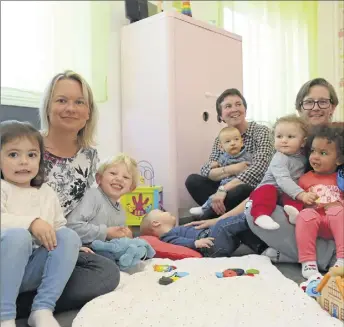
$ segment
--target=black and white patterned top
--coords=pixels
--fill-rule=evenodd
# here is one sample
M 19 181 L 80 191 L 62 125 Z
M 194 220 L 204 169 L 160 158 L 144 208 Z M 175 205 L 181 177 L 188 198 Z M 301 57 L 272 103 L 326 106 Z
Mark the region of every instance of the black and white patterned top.
M 95 181 L 95 174 L 99 160 L 97 150 L 92 148 L 81 148 L 73 157 L 67 158 L 63 158 L 56 156 L 45 150 L 44 154 L 45 176 L 48 185 L 54 189 L 57 194 L 65 216 L 75 208 L 84 195 L 87 189 L 91 187 Z
M 272 133 L 268 127 L 254 122 L 249 122 L 247 130 L 242 135 L 245 148 L 252 156 L 252 162 L 248 169 L 237 176 L 240 181 L 253 187 L 254 188 L 260 183 L 268 167 L 274 153 Z M 221 149 L 218 137 L 216 137 L 212 149 L 209 160 L 201 169 L 201 175 L 208 176 L 211 169 L 210 166 L 210 162 L 219 160 L 219 157 L 225 152 Z

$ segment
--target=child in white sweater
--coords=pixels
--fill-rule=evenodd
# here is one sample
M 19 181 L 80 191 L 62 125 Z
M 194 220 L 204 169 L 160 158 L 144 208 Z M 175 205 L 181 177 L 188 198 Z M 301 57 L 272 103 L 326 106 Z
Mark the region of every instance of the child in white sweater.
M 31 313 L 28 320 L 28 324 L 33 327 L 56 327 L 60 326 L 53 316 L 55 305 L 72 273 L 76 263 L 81 245 L 80 239 L 76 232 L 65 227 L 66 223 L 57 195 L 44 181 L 43 154 L 43 139 L 39 132 L 28 123 L 23 123 L 16 121 L 5 121 L 0 124 L 1 148 L 0 164 L 1 168 L 1 260 L 0 271 L 1 305 L 0 310 L 2 327 L 15 327 L 16 309 L 16 300 L 19 293 L 29 291 L 37 290 L 37 294 L 33 301 Z

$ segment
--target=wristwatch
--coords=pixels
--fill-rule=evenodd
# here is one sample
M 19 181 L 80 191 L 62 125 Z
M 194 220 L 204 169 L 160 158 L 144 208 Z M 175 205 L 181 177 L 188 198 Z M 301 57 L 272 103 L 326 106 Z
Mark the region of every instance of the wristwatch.
M 218 191 L 221 192 L 227 193 L 227 190 L 223 187 L 225 186 L 219 186 Z

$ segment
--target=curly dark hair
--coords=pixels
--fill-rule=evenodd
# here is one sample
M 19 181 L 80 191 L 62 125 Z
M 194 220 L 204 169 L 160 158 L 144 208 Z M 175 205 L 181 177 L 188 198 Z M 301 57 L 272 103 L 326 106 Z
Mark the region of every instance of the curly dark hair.
M 20 138 L 27 138 L 37 140 L 39 145 L 40 153 L 40 160 L 38 173 L 31 181 L 30 185 L 34 187 L 40 187 L 44 182 L 44 176 L 45 178 L 44 169 L 44 159 L 43 161 L 44 149 L 43 138 L 39 131 L 35 128 L 28 122 L 21 122 L 14 120 L 8 120 L 0 123 L 0 127 L 1 149 L 7 143 L 15 139 Z M 4 177 L 1 170 L 1 179 L 4 179 Z
M 342 165 L 344 162 L 344 129 L 343 127 L 335 126 L 321 125 L 323 126 L 317 126 L 313 127 L 307 140 L 306 148 L 309 155 L 311 149 L 312 143 L 315 138 L 320 138 L 327 139 L 329 143 L 335 142 L 338 159 L 338 160 Z

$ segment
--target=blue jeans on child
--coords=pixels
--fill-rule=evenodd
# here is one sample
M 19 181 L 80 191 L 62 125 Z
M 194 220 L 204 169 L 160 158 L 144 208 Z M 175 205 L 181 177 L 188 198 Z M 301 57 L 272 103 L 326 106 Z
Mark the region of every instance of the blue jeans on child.
M 214 237 L 214 246 L 206 252 L 206 256 L 215 257 L 230 257 L 234 251 L 238 248 L 241 243 L 239 237 L 238 239 L 238 234 L 249 229 L 246 219 L 245 213 L 241 213 L 241 214 L 231 217 L 219 220 L 215 225 L 209 228 L 209 233 L 208 237 Z
M 42 246 L 33 250 L 32 236 L 28 230 L 21 228 L 10 228 L 1 230 L 1 258 L 0 277 L 1 299 L 0 310 L 1 320 L 6 320 L 15 319 L 16 315 L 16 300 L 19 293 L 35 290 L 37 289 L 37 294 L 33 300 L 32 311 L 43 309 L 47 309 L 54 311 L 56 302 L 61 295 L 73 271 L 78 257 L 81 241 L 76 232 L 68 228 L 64 227 L 56 231 L 57 247 L 52 251 L 48 251 Z

